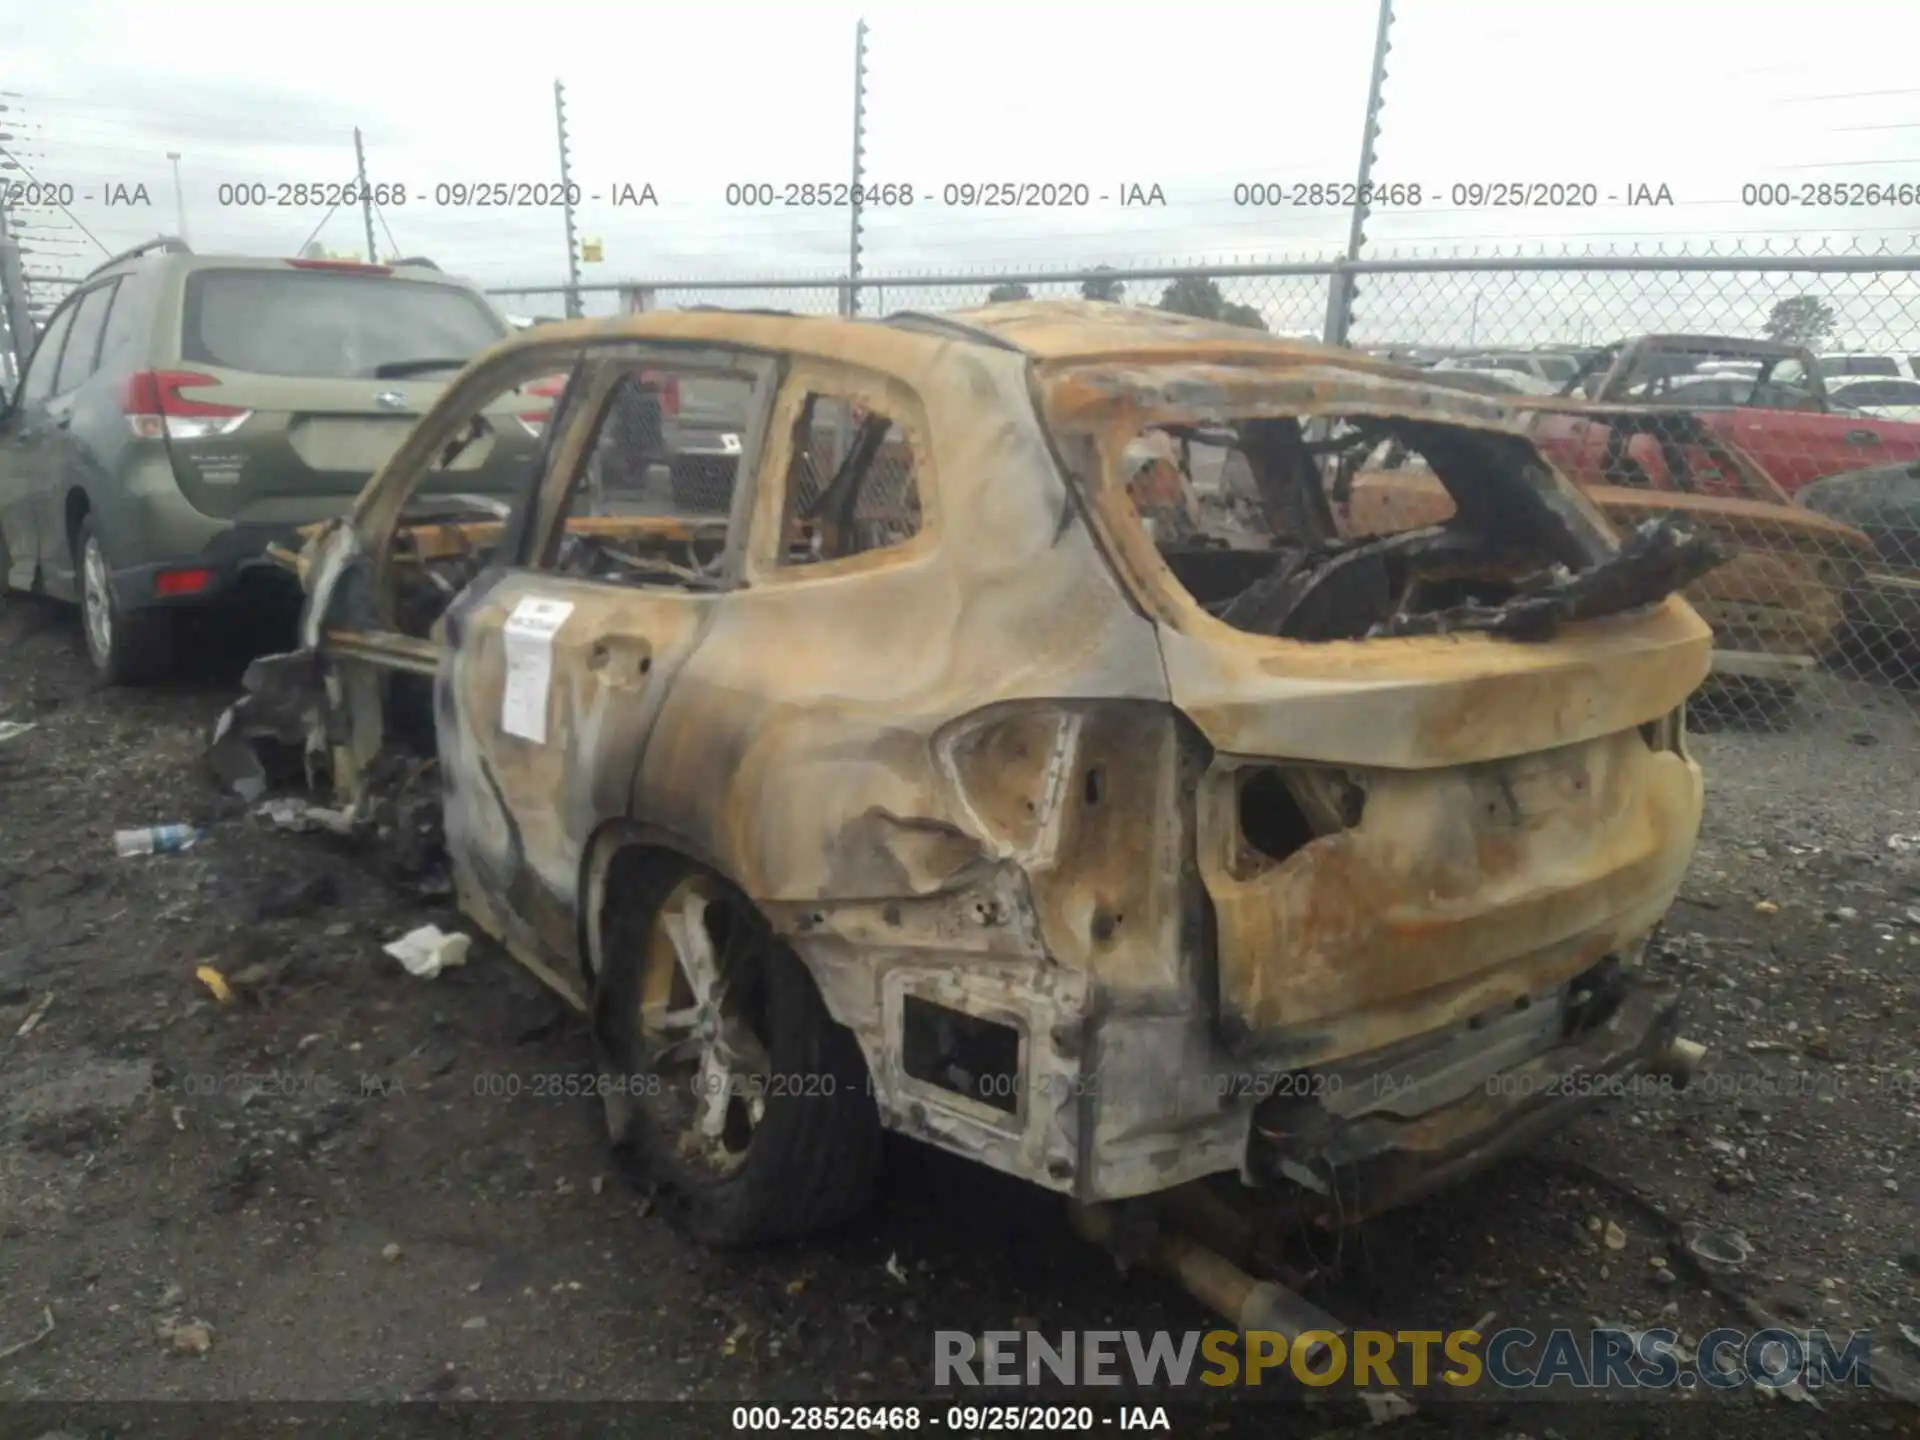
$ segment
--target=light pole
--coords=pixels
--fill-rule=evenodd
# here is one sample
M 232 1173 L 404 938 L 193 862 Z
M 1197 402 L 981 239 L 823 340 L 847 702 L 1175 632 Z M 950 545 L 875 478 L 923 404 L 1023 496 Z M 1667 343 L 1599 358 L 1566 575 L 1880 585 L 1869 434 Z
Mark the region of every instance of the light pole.
M 177 228 L 180 239 L 185 242 L 188 238 L 188 234 L 180 169 L 181 153 L 169 151 L 167 157 L 171 163 L 174 195 L 176 206 Z

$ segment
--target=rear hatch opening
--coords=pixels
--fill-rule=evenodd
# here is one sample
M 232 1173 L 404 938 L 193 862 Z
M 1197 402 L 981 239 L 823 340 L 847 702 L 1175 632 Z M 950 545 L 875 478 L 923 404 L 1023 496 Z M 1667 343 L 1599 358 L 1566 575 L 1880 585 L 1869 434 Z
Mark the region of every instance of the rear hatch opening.
M 1196 866 L 1211 909 L 1209 950 L 1219 1041 L 1237 1061 L 1291 1071 L 1371 1055 L 1564 986 L 1609 954 L 1631 955 L 1677 891 L 1699 826 L 1700 772 L 1659 734 L 1708 672 L 1707 626 L 1675 593 L 1719 562 L 1712 545 L 1663 515 L 1618 535 L 1597 506 L 1546 460 L 1507 406 L 1339 356 L 1308 365 L 1106 363 L 1042 377 L 1048 422 L 1124 580 L 1156 624 L 1172 702 L 1213 748 L 1193 795 Z M 1432 502 L 1356 517 L 1389 453 L 1434 479 L 1405 491 Z
M 1486 428 L 1383 416 L 1324 416 L 1305 426 L 1297 417 L 1252 414 L 1191 423 L 1169 419 L 1143 426 L 1125 445 L 1119 468 L 1134 509 L 1163 561 L 1194 601 L 1215 618 L 1245 633 L 1310 642 L 1483 631 L 1521 641 L 1550 639 L 1566 621 L 1592 619 L 1657 603 L 1723 559 L 1709 541 L 1662 517 L 1647 521 L 1618 544 L 1602 518 L 1548 468 L 1525 438 Z M 1408 516 L 1406 525 L 1357 529 L 1349 512 L 1354 478 L 1382 460 L 1423 467 L 1439 479 L 1449 501 L 1444 514 Z

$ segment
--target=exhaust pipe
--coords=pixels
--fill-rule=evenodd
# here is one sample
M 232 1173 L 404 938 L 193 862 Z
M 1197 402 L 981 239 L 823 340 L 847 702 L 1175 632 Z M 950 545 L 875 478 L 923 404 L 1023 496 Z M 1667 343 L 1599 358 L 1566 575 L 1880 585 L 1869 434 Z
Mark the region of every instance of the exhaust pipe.
M 1284 1336 L 1291 1350 L 1302 1336 L 1314 1331 L 1335 1336 L 1345 1335 L 1349 1327 L 1296 1293 L 1273 1282 L 1258 1280 L 1226 1258 L 1187 1236 L 1163 1231 L 1154 1236 L 1146 1258 L 1151 1265 L 1186 1289 L 1192 1296 L 1233 1323 L 1244 1334 L 1262 1330 Z M 1116 1223 L 1109 1205 L 1073 1206 L 1074 1226 L 1084 1238 L 1114 1250 Z M 1330 1346 L 1318 1339 L 1306 1347 L 1307 1362 L 1317 1366 L 1329 1358 Z

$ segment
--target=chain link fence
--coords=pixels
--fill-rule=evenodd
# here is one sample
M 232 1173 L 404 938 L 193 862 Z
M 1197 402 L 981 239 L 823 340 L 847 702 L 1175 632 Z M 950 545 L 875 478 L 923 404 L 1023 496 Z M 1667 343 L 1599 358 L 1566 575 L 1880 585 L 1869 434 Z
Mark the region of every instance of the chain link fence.
M 940 312 L 1030 298 L 1083 298 L 1166 308 L 1303 338 L 1321 338 L 1333 279 L 1344 271 L 1355 286 L 1347 344 L 1425 370 L 1436 383 L 1506 397 L 1546 453 L 1624 529 L 1666 518 L 1711 537 L 1725 561 L 1687 591 L 1716 632 L 1715 671 L 1693 707 L 1704 723 L 1766 728 L 1825 727 L 1855 744 L 1893 743 L 1906 764 L 1920 749 L 1920 253 L 1800 255 L 1428 258 L 1278 265 L 886 277 L 859 284 L 857 313 Z M 835 315 L 849 308 L 844 280 L 682 282 L 595 288 L 585 296 L 587 312 L 704 306 Z M 1352 536 L 1443 520 L 1451 502 L 1418 465 L 1367 462 L 1335 507 Z M 567 313 L 563 291 L 497 291 L 510 310 L 533 319 Z

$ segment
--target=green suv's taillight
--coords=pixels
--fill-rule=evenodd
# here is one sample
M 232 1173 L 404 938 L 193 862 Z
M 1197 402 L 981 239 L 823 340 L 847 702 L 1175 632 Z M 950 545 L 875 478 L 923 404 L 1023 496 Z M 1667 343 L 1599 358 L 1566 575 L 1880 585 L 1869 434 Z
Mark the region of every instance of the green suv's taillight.
M 122 386 L 122 409 L 134 434 L 139 438 L 183 440 L 210 438 L 234 433 L 252 414 L 250 409 L 181 395 L 183 389 L 219 386 L 217 378 L 195 372 L 163 370 L 135 372 Z

